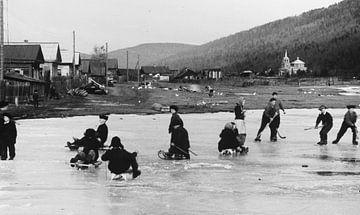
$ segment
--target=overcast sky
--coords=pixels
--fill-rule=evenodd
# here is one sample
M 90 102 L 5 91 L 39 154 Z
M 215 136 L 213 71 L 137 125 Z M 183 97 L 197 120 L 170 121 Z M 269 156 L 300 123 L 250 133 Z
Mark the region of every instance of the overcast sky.
M 102 45 L 108 42 L 109 46 L 109 51 L 138 45 L 144 43 L 162 42 L 195 44 L 199 45 L 232 34 L 279 19 L 300 14 L 309 10 L 328 6 L 341 0 L 4 0 L 5 26 L 5 41 L 22 41 L 26 39 L 30 41 L 40 41 L 59 42 L 61 48 L 72 49 L 72 31 L 76 31 L 76 50 L 82 52 L 91 53 L 95 45 Z

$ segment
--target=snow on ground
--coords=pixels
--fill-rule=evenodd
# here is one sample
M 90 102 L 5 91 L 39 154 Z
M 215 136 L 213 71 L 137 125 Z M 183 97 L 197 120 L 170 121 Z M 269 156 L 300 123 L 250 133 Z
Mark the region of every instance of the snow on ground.
M 341 87 L 337 89 L 339 89 L 343 91 L 345 92 L 338 93 L 341 95 L 350 96 L 360 96 L 360 87 L 356 86 L 348 86 L 346 87 Z
M 350 129 L 338 145 L 329 144 L 321 147 L 316 145 L 319 130 L 303 131 L 314 124 L 319 111 L 313 109 L 288 110 L 286 115 L 282 115 L 281 134 L 287 138 L 274 143 L 269 142 L 269 128 L 264 132 L 262 143 L 252 142 L 260 124 L 262 111 L 248 111 L 246 120 L 248 133 L 247 144 L 250 148 L 249 155 L 231 158 L 219 158 L 217 151 L 218 136 L 225 123 L 233 119 L 233 113 L 195 114 L 182 115 L 186 127 L 189 132 L 192 150 L 198 154 L 189 161 L 166 161 L 158 159 L 157 150 L 168 148 L 170 138 L 167 132 L 170 115 L 111 115 L 108 122 L 111 137 L 118 135 L 129 151 L 139 151 L 138 159 L 142 175 L 138 179 L 125 182 L 111 181 L 105 164 L 94 170 L 77 170 L 68 166 L 67 162 L 75 153 L 64 147 L 65 143 L 73 137 L 80 137 L 87 127 L 96 127 L 99 118 L 93 116 L 51 119 L 18 120 L 18 132 L 17 155 L 15 161 L 0 161 L 0 214 L 155 214 L 358 214 L 360 194 L 360 157 L 358 147 L 351 144 L 351 134 Z M 335 138 L 346 109 L 329 109 L 335 120 L 334 127 L 329 134 L 330 141 Z

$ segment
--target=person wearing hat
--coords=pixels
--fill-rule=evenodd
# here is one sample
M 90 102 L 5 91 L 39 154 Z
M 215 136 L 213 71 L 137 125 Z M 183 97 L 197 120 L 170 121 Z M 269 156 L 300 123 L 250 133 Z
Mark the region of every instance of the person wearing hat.
M 173 123 L 173 128 L 171 134 L 170 148 L 169 148 L 167 154 L 166 152 L 166 156 L 171 157 L 174 155 L 176 159 L 181 159 L 185 158 L 186 159 L 190 159 L 189 149 L 190 147 L 190 143 L 187 130 L 183 127 L 183 124 L 181 119 L 179 118 L 175 118 L 172 123 Z
M 9 153 L 9 160 L 13 160 L 15 156 L 15 146 L 17 134 L 17 130 L 16 128 L 15 121 L 13 121 L 12 116 L 8 113 L 4 113 L 3 116 L 4 123 L 3 125 L 2 132 L 0 136 L 1 142 L 0 150 L 1 160 L 6 160 L 8 156 L 8 151 Z
M 276 138 L 277 132 L 277 124 L 274 123 L 274 120 L 277 115 L 276 106 L 275 108 L 276 100 L 275 98 L 271 98 L 265 109 L 262 116 L 261 125 L 257 133 L 257 135 L 255 139 L 255 141 L 260 142 L 261 140 L 261 135 L 267 124 L 269 124 L 270 129 L 271 133 L 270 138 L 271 141 L 275 141 L 278 139 Z
M 168 131 L 169 133 L 173 133 L 172 132 L 174 128 L 174 122 L 176 121 L 180 123 L 179 125 L 184 126 L 183 122 L 181 118 L 178 113 L 178 107 L 175 105 L 171 105 L 170 107 L 170 111 L 172 114 L 172 115 L 169 126 Z
M 242 152 L 247 152 L 247 147 L 244 147 L 244 143 L 243 142 L 239 140 L 239 135 L 238 130 L 236 126 L 236 123 L 232 122 L 229 122 L 225 124 L 224 128 L 221 132 L 219 136 L 220 137 L 220 141 L 218 143 L 218 151 L 223 155 L 232 154 L 235 152 L 244 153 Z
M 101 146 L 102 147 L 104 147 L 104 145 L 108 137 L 108 128 L 106 124 L 107 120 L 108 120 L 108 116 L 104 114 L 100 114 L 102 115 L 99 115 L 99 126 L 97 128 L 96 134 L 97 138 L 99 138 Z
M 321 105 L 319 108 L 320 113 L 317 118 L 316 120 L 315 129 L 317 129 L 321 121 L 322 123 L 322 128 L 319 133 L 320 137 L 320 142 L 316 143 L 319 145 L 326 145 L 327 143 L 327 135 L 333 126 L 333 119 L 330 113 L 328 111 L 327 113 L 327 108 L 325 105 Z
M 349 128 L 351 128 L 353 134 L 352 138 L 352 142 L 354 145 L 358 145 L 357 136 L 357 128 L 355 123 L 356 123 L 357 118 L 357 114 L 354 109 L 355 109 L 355 105 L 347 105 L 347 108 L 348 110 L 345 115 L 340 129 L 337 135 L 337 138 L 331 143 L 336 144 L 337 144 L 340 140 L 347 130 Z
M 121 142 L 120 137 L 116 136 L 112 138 L 110 148 L 111 146 L 111 149 L 106 151 L 100 158 L 104 161 L 109 161 L 108 168 L 109 170 L 112 174 L 112 178 L 116 178 L 116 176 L 120 175 L 120 174 L 128 172 L 131 165 L 131 170 L 134 178 L 138 177 L 141 173 L 142 172 L 138 170 L 138 164 L 136 160 L 137 153 L 135 152 L 131 153 L 124 149 L 124 147 Z
M 240 141 L 241 141 L 243 145 L 245 143 L 246 135 L 245 115 L 244 105 L 245 103 L 245 100 L 242 96 L 236 104 L 236 105 L 234 109 L 235 115 L 235 121 L 238 129 Z
M 96 132 L 95 130 L 90 128 L 85 131 L 84 136 L 84 137 L 80 139 L 78 144 L 82 147 L 79 148 L 78 154 L 73 158 L 71 158 L 70 163 L 75 163 L 79 161 L 82 163 L 87 164 L 94 163 L 98 160 L 99 155 L 98 151 L 100 147 L 100 143 L 98 139 L 96 137 Z

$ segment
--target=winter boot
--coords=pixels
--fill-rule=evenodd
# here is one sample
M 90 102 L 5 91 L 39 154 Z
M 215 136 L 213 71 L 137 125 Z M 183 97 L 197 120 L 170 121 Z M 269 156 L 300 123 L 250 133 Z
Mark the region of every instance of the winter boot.
M 140 175 L 141 173 L 141 171 L 137 170 L 133 172 L 133 179 L 134 179 Z
M 333 142 L 332 140 L 332 144 L 337 144 L 338 142 L 338 140 L 334 140 Z
M 255 139 L 255 142 L 261 142 L 261 141 L 260 137 L 262 136 L 258 135 Z
M 356 141 L 353 141 L 353 145 L 358 145 L 358 141 L 354 140 Z

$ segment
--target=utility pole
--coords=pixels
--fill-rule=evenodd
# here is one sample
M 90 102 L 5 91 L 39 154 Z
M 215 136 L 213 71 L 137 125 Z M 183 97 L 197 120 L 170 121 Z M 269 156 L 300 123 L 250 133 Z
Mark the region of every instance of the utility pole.
M 127 68 L 126 66 L 127 70 L 126 68 L 127 74 L 127 83 L 129 81 L 129 77 L 128 64 L 128 51 L 126 51 L 126 62 Z
M 75 31 L 73 31 L 73 75 L 76 75 L 76 65 L 75 67 L 76 62 L 75 49 Z
M 108 65 L 108 44 L 106 41 L 106 46 L 105 61 L 105 83 L 106 81 L 105 86 L 108 87 L 108 79 L 107 75 Z
M 4 13 L 3 8 L 3 0 L 0 0 L 0 81 L 2 81 L 4 76 L 4 21 L 3 17 Z
M 138 79 L 138 83 L 140 83 L 140 77 L 139 70 L 140 66 L 139 61 L 139 56 L 138 54 L 137 67 L 137 73 Z

